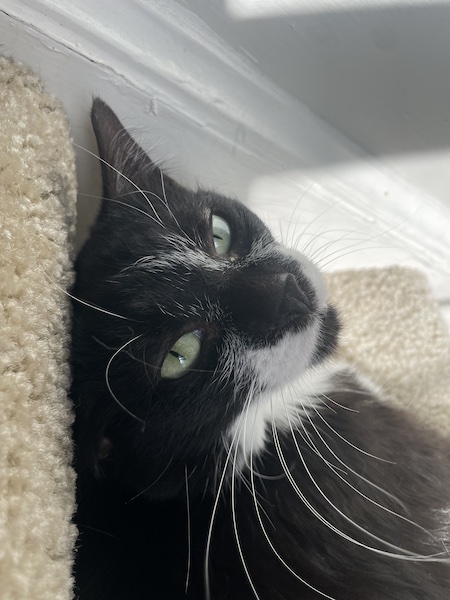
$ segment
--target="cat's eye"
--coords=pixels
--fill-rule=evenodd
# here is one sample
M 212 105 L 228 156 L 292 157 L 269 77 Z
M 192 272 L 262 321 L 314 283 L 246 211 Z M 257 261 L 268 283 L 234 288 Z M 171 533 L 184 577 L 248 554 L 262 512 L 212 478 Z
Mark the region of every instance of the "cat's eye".
M 229 253 L 231 243 L 231 235 L 230 228 L 228 224 L 223 218 L 213 214 L 212 217 L 212 226 L 213 240 L 216 251 L 219 256 L 223 256 Z
M 176 379 L 184 375 L 195 363 L 200 355 L 201 345 L 201 336 L 202 332 L 199 329 L 182 335 L 175 343 L 165 358 L 161 368 L 161 377 L 164 379 Z

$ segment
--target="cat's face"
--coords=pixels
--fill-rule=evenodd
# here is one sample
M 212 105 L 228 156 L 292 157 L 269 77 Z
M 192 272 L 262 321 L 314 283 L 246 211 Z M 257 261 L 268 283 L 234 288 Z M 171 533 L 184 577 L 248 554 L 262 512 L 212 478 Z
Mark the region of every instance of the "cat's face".
M 211 192 L 186 190 L 161 172 L 126 132 L 110 109 L 100 101 L 94 102 L 93 121 L 102 162 L 105 200 L 90 238 L 78 258 L 74 296 L 100 310 L 74 301 L 73 360 L 74 377 L 73 396 L 77 414 L 76 437 L 81 461 L 127 483 L 153 497 L 170 496 L 183 489 L 185 473 L 189 472 L 192 494 L 214 484 L 210 474 L 220 472 L 226 453 L 246 414 L 256 415 L 260 403 L 268 404 L 279 389 L 301 376 L 330 353 L 335 344 L 338 325 L 334 310 L 327 306 L 325 289 L 318 271 L 306 258 L 279 245 L 262 222 L 241 204 Z

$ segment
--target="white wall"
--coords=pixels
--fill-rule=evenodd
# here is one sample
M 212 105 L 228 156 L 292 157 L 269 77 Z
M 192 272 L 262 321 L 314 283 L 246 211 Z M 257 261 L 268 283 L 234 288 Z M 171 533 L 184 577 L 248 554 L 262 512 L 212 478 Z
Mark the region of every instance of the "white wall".
M 177 0 L 179 4 L 195 12 L 228 43 L 247 55 L 259 70 L 370 154 L 380 157 L 384 164 L 413 184 L 450 206 L 450 0 Z
M 272 1 L 269 7 L 283 9 L 282 15 L 237 15 L 235 6 L 264 9 L 263 0 L 229 0 L 150 1 L 68 0 L 3 0 L 0 12 L 1 51 L 29 64 L 41 75 L 47 87 L 62 100 L 68 112 L 75 141 L 84 148 L 95 150 L 88 114 L 92 96 L 98 94 L 108 101 L 147 149 L 158 144 L 155 151 L 177 178 L 192 185 L 197 182 L 234 195 L 253 206 L 285 235 L 304 232 L 299 244 L 309 244 L 326 266 L 336 268 L 397 262 L 413 264 L 425 269 L 442 303 L 450 298 L 450 209 L 446 192 L 448 171 L 434 156 L 446 151 L 444 142 L 449 113 L 444 105 L 450 79 L 437 85 L 445 70 L 424 73 L 424 85 L 436 95 L 436 128 L 426 126 L 431 117 L 426 105 L 418 120 L 425 143 L 405 151 L 414 137 L 401 119 L 397 122 L 398 105 L 391 101 L 393 92 L 383 88 L 374 97 L 370 88 L 401 77 L 410 82 L 409 108 L 419 107 L 425 92 L 413 94 L 418 76 L 413 66 L 429 59 L 429 50 L 412 47 L 411 61 L 395 68 L 396 51 L 391 43 L 390 60 L 383 59 L 385 47 L 369 51 L 367 33 L 374 13 L 372 8 L 362 10 L 363 0 L 352 2 L 360 8 L 352 13 L 332 9 L 344 3 L 298 2 L 294 13 L 291 0 Z M 86 152 L 77 152 L 81 193 L 98 194 L 98 165 Z M 435 12 L 422 13 L 422 29 L 433 31 Z M 82 195 L 80 215 L 86 215 L 93 200 Z M 439 37 L 443 53 L 450 45 L 442 32 Z M 391 23 L 401 28 L 401 19 Z M 406 44 L 406 32 L 399 38 Z M 373 97 L 372 109 L 366 104 Z

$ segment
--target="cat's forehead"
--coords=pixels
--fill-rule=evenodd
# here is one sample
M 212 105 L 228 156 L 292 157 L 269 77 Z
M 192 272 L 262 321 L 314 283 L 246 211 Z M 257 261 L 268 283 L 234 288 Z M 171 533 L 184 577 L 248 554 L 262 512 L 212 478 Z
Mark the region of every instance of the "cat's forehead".
M 133 204 L 138 206 L 149 218 L 145 224 L 148 228 L 151 224 L 154 232 L 161 241 L 166 239 L 170 242 L 169 232 L 186 234 L 187 230 L 192 231 L 210 222 L 212 215 L 217 214 L 226 219 L 239 236 L 251 239 L 263 236 L 272 236 L 263 222 L 251 211 L 239 201 L 224 196 L 217 192 L 202 189 L 192 190 L 176 185 L 167 184 L 159 194 L 145 190 L 133 191 Z
M 121 220 L 114 219 L 110 232 L 115 239 L 115 243 L 126 253 L 128 264 L 120 266 L 121 271 L 132 269 L 140 269 L 156 275 L 170 271 L 181 278 L 197 270 L 212 272 L 228 270 L 238 260 L 259 258 L 275 245 L 273 237 L 268 229 L 259 218 L 241 203 L 224 197 L 216 193 L 202 190 L 192 191 L 177 187 L 174 191 L 168 189 L 163 198 L 155 199 L 151 194 L 142 192 L 136 193 L 129 211 L 121 210 Z M 213 232 L 214 217 L 219 217 L 228 226 L 231 243 L 231 253 L 223 258 L 214 253 Z

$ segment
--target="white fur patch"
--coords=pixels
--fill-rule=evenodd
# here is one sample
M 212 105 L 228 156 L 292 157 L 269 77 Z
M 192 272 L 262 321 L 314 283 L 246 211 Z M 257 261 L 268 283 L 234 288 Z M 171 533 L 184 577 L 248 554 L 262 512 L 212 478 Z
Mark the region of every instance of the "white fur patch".
M 159 256 L 148 256 L 140 259 L 134 263 L 133 267 L 140 268 L 150 273 L 164 272 L 182 265 L 188 271 L 192 271 L 200 269 L 207 269 L 213 271 L 221 271 L 228 267 L 226 262 L 214 258 L 199 249 L 194 249 L 187 246 L 185 248 L 176 250 L 172 252 L 166 253 L 163 257 Z
M 332 391 L 334 376 L 344 368 L 342 364 L 334 361 L 329 361 L 319 368 L 315 367 L 309 369 L 296 379 L 287 384 L 276 389 L 265 390 L 248 399 L 248 404 L 241 414 L 232 425 L 229 431 L 229 441 L 237 439 L 238 448 L 237 463 L 239 470 L 243 469 L 245 465 L 249 465 L 251 454 L 255 458 L 264 448 L 273 424 L 277 429 L 286 430 L 297 425 L 308 410 L 312 410 L 312 403 L 316 408 L 320 406 L 317 398 Z
M 275 389 L 290 382 L 304 372 L 310 365 L 319 341 L 320 331 L 320 321 L 316 319 L 309 326 L 297 333 L 286 333 L 275 345 L 262 348 L 248 348 L 244 351 L 243 362 L 252 370 L 261 389 Z

